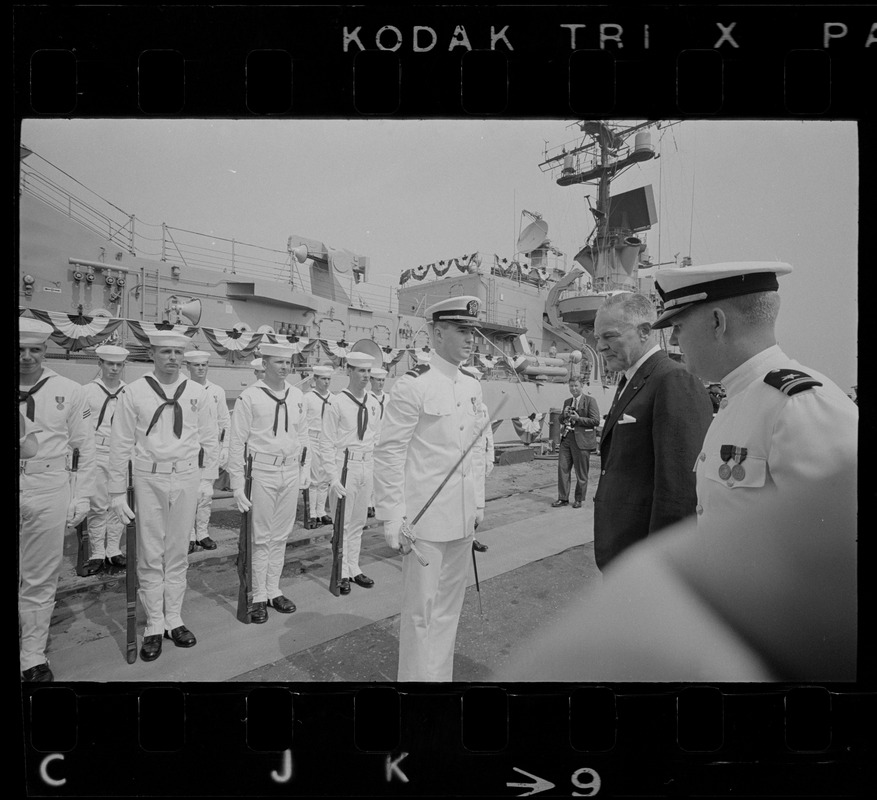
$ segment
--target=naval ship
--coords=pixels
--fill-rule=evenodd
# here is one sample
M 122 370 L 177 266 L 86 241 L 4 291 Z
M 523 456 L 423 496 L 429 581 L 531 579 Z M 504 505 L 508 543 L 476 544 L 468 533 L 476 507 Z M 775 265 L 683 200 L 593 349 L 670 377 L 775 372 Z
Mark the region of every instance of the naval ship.
M 630 166 L 657 156 L 650 135 L 667 123 L 650 121 L 625 124 L 581 120 L 579 140 L 545 151 L 539 169 L 554 176 L 559 186 L 597 188 L 593 229 L 568 268 L 566 255 L 550 243 L 547 221 L 537 212 L 524 211 L 513 256 L 475 252 L 405 270 L 395 290 L 369 285 L 371 266 L 369 256 L 292 233 L 284 251 L 161 224 L 151 226 L 88 189 L 84 183 L 21 144 L 20 165 L 19 313 L 41 318 L 55 327 L 47 356 L 52 369 L 83 384 L 97 375 L 96 345 L 122 344 L 132 352 L 125 376 L 128 382 L 151 370 L 146 348 L 150 330 L 177 329 L 192 337 L 193 346 L 210 353 L 210 379 L 224 388 L 230 404 L 254 380 L 252 363 L 261 341 L 289 341 L 296 350 L 294 383 L 317 363 L 330 363 L 337 367 L 330 390 L 344 388 L 344 356 L 351 350 L 366 351 L 389 370 L 388 385 L 430 350 L 424 309 L 453 294 L 475 295 L 481 299 L 481 324 L 472 364 L 481 370 L 484 399 L 491 412 L 503 401 L 502 420 L 515 421 L 515 432 L 525 441 L 536 439 L 551 411 L 561 408 L 570 374 L 581 374 L 603 409 L 609 406 L 616 381 L 594 348 L 593 323 L 597 308 L 609 292 L 642 291 L 655 297 L 645 234 L 658 220 L 651 185 L 612 196 L 609 184 Z

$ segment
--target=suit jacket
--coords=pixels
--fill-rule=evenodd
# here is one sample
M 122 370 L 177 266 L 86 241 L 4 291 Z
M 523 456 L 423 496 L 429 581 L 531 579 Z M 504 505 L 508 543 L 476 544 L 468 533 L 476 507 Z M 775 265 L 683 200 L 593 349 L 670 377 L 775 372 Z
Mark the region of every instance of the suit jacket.
M 600 421 L 599 410 L 596 399 L 584 393 L 579 397 L 579 419 L 571 432 L 574 436 L 575 443 L 580 450 L 595 450 L 597 446 L 595 430 Z M 563 402 L 563 412 L 573 403 L 574 398 L 570 397 Z
M 697 377 L 660 350 L 642 364 L 624 390 L 620 399 L 610 410 L 604 425 L 600 446 L 601 474 L 595 497 L 594 539 L 596 562 L 601 570 L 623 550 L 652 534 L 696 512 L 696 495 L 694 466 L 712 418 L 712 405 L 707 391 Z M 624 414 L 636 422 L 622 422 Z

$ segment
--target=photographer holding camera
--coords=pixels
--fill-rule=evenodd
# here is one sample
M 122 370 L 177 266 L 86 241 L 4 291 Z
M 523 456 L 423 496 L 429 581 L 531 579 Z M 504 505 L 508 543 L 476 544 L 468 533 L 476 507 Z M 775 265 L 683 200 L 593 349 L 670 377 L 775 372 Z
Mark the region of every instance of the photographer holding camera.
M 573 508 L 580 508 L 586 495 L 590 455 L 596 448 L 596 440 L 595 429 L 600 421 L 599 409 L 595 398 L 583 392 L 582 379 L 578 376 L 572 376 L 569 381 L 570 397 L 564 403 L 561 420 L 558 466 L 558 499 L 552 504 L 552 508 L 569 505 L 570 479 L 571 469 L 575 467 L 576 479 Z

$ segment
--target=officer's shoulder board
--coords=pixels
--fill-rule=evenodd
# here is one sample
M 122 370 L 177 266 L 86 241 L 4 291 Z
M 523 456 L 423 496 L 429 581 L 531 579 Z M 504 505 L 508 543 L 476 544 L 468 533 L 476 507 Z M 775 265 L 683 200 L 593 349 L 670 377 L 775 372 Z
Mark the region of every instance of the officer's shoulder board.
M 791 396 L 803 391 L 824 385 L 821 382 L 803 372 L 791 369 L 775 369 L 766 374 L 764 378 L 764 382 L 788 396 Z
M 404 374 L 415 378 L 420 376 L 427 372 L 430 368 L 430 365 L 426 364 L 419 364 Z

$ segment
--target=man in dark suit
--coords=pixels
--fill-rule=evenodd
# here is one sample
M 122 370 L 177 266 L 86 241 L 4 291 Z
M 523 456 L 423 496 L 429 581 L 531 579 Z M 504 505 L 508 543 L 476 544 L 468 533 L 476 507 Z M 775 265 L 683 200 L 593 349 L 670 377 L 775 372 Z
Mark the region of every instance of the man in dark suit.
M 561 417 L 560 439 L 558 465 L 558 498 L 551 506 L 556 507 L 568 505 L 569 500 L 571 469 L 575 467 L 576 481 L 573 508 L 579 508 L 586 495 L 588 478 L 590 454 L 596 449 L 596 440 L 595 429 L 600 422 L 599 411 L 596 399 L 584 393 L 581 377 L 575 376 L 570 379 L 569 385 L 571 397 L 564 401 Z
M 643 294 L 622 293 L 608 297 L 597 312 L 594 330 L 598 349 L 609 369 L 623 373 L 604 425 L 600 443 L 601 475 L 595 498 L 594 537 L 596 564 L 602 570 L 627 547 L 668 526 L 695 513 L 696 498 L 694 466 L 712 418 L 712 405 L 703 383 L 658 347 L 651 326 L 657 318 L 653 303 Z

